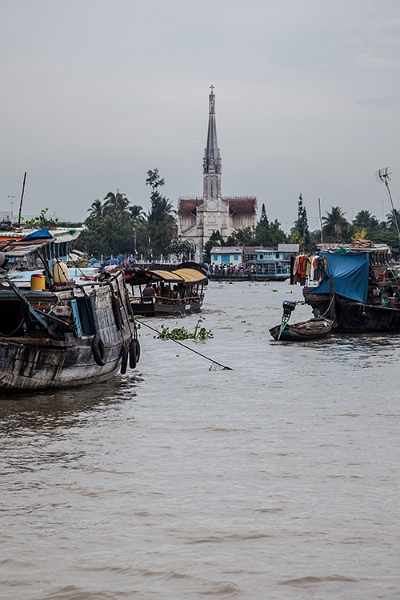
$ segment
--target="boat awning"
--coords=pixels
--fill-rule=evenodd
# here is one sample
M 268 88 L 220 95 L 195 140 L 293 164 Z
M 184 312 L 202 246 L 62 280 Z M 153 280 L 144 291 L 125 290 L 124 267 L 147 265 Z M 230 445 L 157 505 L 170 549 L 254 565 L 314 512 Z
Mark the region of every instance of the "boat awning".
M 207 280 L 207 276 L 203 273 L 195 269 L 186 268 L 182 268 L 172 272 L 175 274 L 179 275 L 180 278 L 183 279 L 185 283 L 200 283 Z
M 183 279 L 176 271 L 156 270 L 150 270 L 147 272 L 151 273 L 155 280 L 162 280 L 168 283 L 181 283 Z
M 312 293 L 321 294 L 330 294 L 330 277 L 333 276 L 333 283 L 334 293 L 349 299 L 366 304 L 368 293 L 369 263 L 369 254 L 365 252 L 354 254 L 320 253 L 327 261 L 326 273 L 329 278 L 317 287 L 312 289 Z
M 207 280 L 207 275 L 196 269 L 186 268 L 183 268 L 172 271 L 163 270 L 159 269 L 155 270 L 128 269 L 126 272 L 126 281 L 132 285 L 142 285 L 150 282 L 163 281 L 170 284 L 176 284 L 180 283 L 193 284 L 200 283 Z

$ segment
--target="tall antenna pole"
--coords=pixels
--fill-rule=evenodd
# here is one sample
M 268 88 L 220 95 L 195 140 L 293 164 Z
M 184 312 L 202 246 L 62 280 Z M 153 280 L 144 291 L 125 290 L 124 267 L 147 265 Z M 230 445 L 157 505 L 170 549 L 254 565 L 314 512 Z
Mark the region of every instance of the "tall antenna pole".
M 321 204 L 321 200 L 322 199 L 318 198 L 319 215 L 320 227 L 321 241 L 321 245 L 323 242 L 323 238 L 322 221 Z
M 393 219 L 395 224 L 398 235 L 399 241 L 399 251 L 400 249 L 400 231 L 398 222 L 397 217 L 397 212 L 394 206 L 393 200 L 388 182 L 391 180 L 390 175 L 393 174 L 388 172 L 388 167 L 381 169 L 376 173 L 377 180 L 378 179 L 385 184 L 387 189 L 390 201 L 392 208 Z
M 18 220 L 18 227 L 20 227 L 21 215 L 23 199 L 25 187 L 26 177 L 27 173 L 25 172 L 24 174 L 22 190 L 20 202 Z

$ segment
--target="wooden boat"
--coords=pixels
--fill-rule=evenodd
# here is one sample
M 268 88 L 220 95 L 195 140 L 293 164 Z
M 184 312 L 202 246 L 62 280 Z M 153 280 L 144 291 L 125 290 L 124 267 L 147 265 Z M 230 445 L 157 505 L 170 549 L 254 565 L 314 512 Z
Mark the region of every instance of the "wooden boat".
M 287 323 L 281 331 L 281 325 L 277 325 L 269 330 L 271 335 L 275 340 L 284 341 L 308 341 L 326 338 L 332 331 L 333 321 L 330 320 L 322 317 L 320 318 L 314 318 L 307 321 L 293 324 Z
M 305 287 L 303 293 L 306 303 L 312 306 L 315 317 L 327 313 L 335 321 L 334 330 L 346 333 L 386 333 L 396 334 L 400 333 L 400 277 L 397 269 L 388 264 L 389 247 L 382 245 L 375 245 L 363 239 L 361 243 L 355 243 L 340 249 L 341 253 L 334 245 L 319 252 L 326 262 L 326 280 L 317 287 Z
M 78 386 L 107 380 L 119 371 L 126 372 L 128 361 L 132 367 L 136 366 L 139 349 L 136 330 L 131 311 L 128 292 L 123 273 L 104 274 L 99 279 L 79 282 L 69 280 L 66 265 L 62 258 L 68 256 L 68 243 L 75 236 L 75 232 L 68 236 L 64 236 L 61 243 L 56 238 L 32 241 L 27 239 L 9 243 L 0 254 L 0 266 L 4 266 L 8 257 L 31 256 L 33 264 L 40 258 L 45 268 L 46 275 L 33 274 L 29 287 L 18 287 L 8 276 L 4 269 L 0 274 L 0 391 L 11 392 Z
M 126 281 L 132 286 L 131 308 L 134 315 L 155 316 L 165 316 L 182 315 L 200 311 L 204 300 L 204 287 L 208 282 L 206 269 L 195 263 L 183 263 L 171 271 L 158 269 L 154 270 L 126 269 L 125 274 Z M 149 283 L 156 289 L 154 298 L 144 298 L 142 287 Z

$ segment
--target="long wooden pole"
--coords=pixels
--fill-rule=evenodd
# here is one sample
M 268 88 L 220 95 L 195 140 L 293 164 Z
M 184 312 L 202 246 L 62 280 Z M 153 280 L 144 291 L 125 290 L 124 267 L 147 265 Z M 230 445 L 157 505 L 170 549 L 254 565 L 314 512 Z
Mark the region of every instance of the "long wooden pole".
M 25 171 L 24 175 L 22 189 L 21 197 L 20 202 L 18 220 L 18 227 L 20 227 L 21 215 L 23 199 L 25 187 L 26 177 L 27 173 Z
M 318 197 L 319 215 L 320 224 L 321 238 L 321 244 L 323 243 L 323 239 L 322 222 L 321 205 L 321 199 L 319 198 Z

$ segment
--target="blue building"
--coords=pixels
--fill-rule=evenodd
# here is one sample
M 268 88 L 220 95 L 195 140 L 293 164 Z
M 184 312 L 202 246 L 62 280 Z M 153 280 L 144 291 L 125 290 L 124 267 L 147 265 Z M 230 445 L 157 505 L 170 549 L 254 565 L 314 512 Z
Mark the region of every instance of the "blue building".
M 222 264 L 230 265 L 238 267 L 238 266 L 243 264 L 244 254 L 242 246 L 234 247 L 213 247 L 210 253 L 211 259 L 210 266 L 218 266 Z

